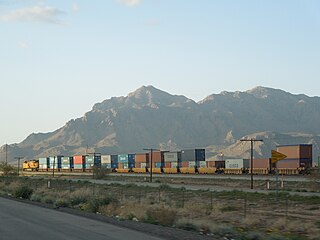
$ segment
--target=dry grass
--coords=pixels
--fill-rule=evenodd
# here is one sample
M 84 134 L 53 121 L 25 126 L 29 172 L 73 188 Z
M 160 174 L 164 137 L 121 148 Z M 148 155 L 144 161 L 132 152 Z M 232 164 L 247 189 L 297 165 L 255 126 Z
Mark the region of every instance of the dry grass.
M 198 192 L 181 190 L 175 190 L 168 188 L 153 189 L 134 186 L 106 185 L 94 187 L 91 183 L 73 183 L 72 188 L 65 182 L 55 182 L 49 190 L 45 181 L 39 181 L 36 186 L 34 182 L 29 183 L 35 190 L 30 200 L 49 203 L 59 207 L 74 207 L 85 211 L 98 212 L 104 215 L 127 219 L 177 227 L 194 231 L 199 231 L 205 234 L 213 234 L 235 239 L 245 236 L 241 239 L 270 239 L 274 235 L 283 235 L 285 239 L 290 236 L 296 236 L 298 240 L 304 237 L 311 239 L 320 239 L 320 202 L 304 198 L 290 198 L 283 196 L 278 199 L 266 195 L 252 194 L 245 194 L 241 192 L 223 193 Z M 12 192 L 24 183 L 28 185 L 28 181 L 0 181 L 0 192 Z

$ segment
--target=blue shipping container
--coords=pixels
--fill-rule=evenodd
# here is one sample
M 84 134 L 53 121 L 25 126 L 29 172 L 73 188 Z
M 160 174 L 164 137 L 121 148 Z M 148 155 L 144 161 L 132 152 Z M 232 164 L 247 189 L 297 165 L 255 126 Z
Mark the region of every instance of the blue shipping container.
M 128 154 L 121 154 L 119 155 L 118 156 L 118 163 L 128 163 Z
M 118 164 L 118 155 L 111 155 L 111 164 Z
M 135 162 L 135 154 L 128 154 L 128 163 L 130 164 L 134 164 Z
M 205 149 L 196 149 L 195 151 L 196 157 L 196 161 L 205 161 Z

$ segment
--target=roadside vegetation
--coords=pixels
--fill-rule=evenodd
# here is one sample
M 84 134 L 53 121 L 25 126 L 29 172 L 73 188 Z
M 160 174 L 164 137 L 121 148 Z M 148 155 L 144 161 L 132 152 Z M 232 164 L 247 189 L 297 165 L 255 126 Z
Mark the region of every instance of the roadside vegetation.
M 304 197 L 281 192 L 274 194 L 247 193 L 240 191 L 213 192 L 209 191 L 188 191 L 184 188 L 174 189 L 165 184 L 161 184 L 159 188 L 151 187 L 143 187 L 130 183 L 126 185 L 114 184 L 94 184 L 88 181 L 76 181 L 61 179 L 52 179 L 20 177 L 0 177 L 0 195 L 5 196 L 10 196 L 22 199 L 27 199 L 57 208 L 63 208 L 67 207 L 86 212 L 96 213 L 122 220 L 130 220 L 178 228 L 198 232 L 202 234 L 214 236 L 218 239 L 249 239 L 253 240 L 266 239 L 320 239 L 320 197 Z

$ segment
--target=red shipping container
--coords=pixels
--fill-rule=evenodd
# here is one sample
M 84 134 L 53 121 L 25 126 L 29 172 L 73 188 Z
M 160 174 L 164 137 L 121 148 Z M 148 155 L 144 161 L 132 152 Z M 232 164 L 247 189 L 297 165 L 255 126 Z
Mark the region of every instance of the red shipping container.
M 165 162 L 165 168 L 171 168 L 171 162 Z
M 215 161 L 206 161 L 206 167 L 210 168 L 211 167 L 215 167 Z
M 189 167 L 189 162 L 187 161 L 183 162 L 181 162 L 181 167 Z
M 141 163 L 139 162 L 135 162 L 135 168 L 141 168 Z
M 139 153 L 135 155 L 135 162 L 138 163 L 145 163 L 149 162 L 149 153 Z
M 85 162 L 85 156 L 83 155 L 78 155 L 73 157 L 74 164 L 84 164 Z
M 215 167 L 218 168 L 225 168 L 225 161 L 223 160 L 219 160 L 217 161 L 206 161 L 206 166 L 209 168 Z
M 157 152 L 153 152 L 152 155 L 152 162 L 162 162 L 164 160 L 163 153 L 160 151 L 155 151 Z M 151 159 L 150 160 L 151 162 Z

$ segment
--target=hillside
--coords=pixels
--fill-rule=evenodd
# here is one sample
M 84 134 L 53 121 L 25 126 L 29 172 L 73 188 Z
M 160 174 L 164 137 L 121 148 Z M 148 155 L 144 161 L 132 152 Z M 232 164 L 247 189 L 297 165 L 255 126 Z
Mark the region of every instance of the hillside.
M 210 95 L 198 103 L 183 96 L 173 95 L 150 86 L 144 86 L 124 97 L 114 97 L 94 105 L 91 111 L 87 112 L 83 117 L 71 120 L 55 132 L 31 134 L 23 142 L 8 146 L 9 160 L 13 161 L 13 156 L 22 156 L 29 158 L 59 154 L 67 155 L 80 154 L 85 154 L 86 150 L 109 154 L 133 152 L 141 152 L 145 148 L 153 147 L 168 150 L 199 147 L 207 148 L 209 155 L 213 157 L 221 152 L 226 156 L 232 157 L 249 156 L 247 146 L 237 140 L 249 135 L 264 139 L 263 143 L 255 148 L 257 157 L 268 157 L 277 144 L 314 143 L 315 153 L 318 157 L 320 141 L 320 111 L 320 98 L 303 95 L 296 95 L 277 89 L 259 87 L 243 92 L 225 92 Z M 1 147 L 0 159 L 4 159 L 5 148 Z

